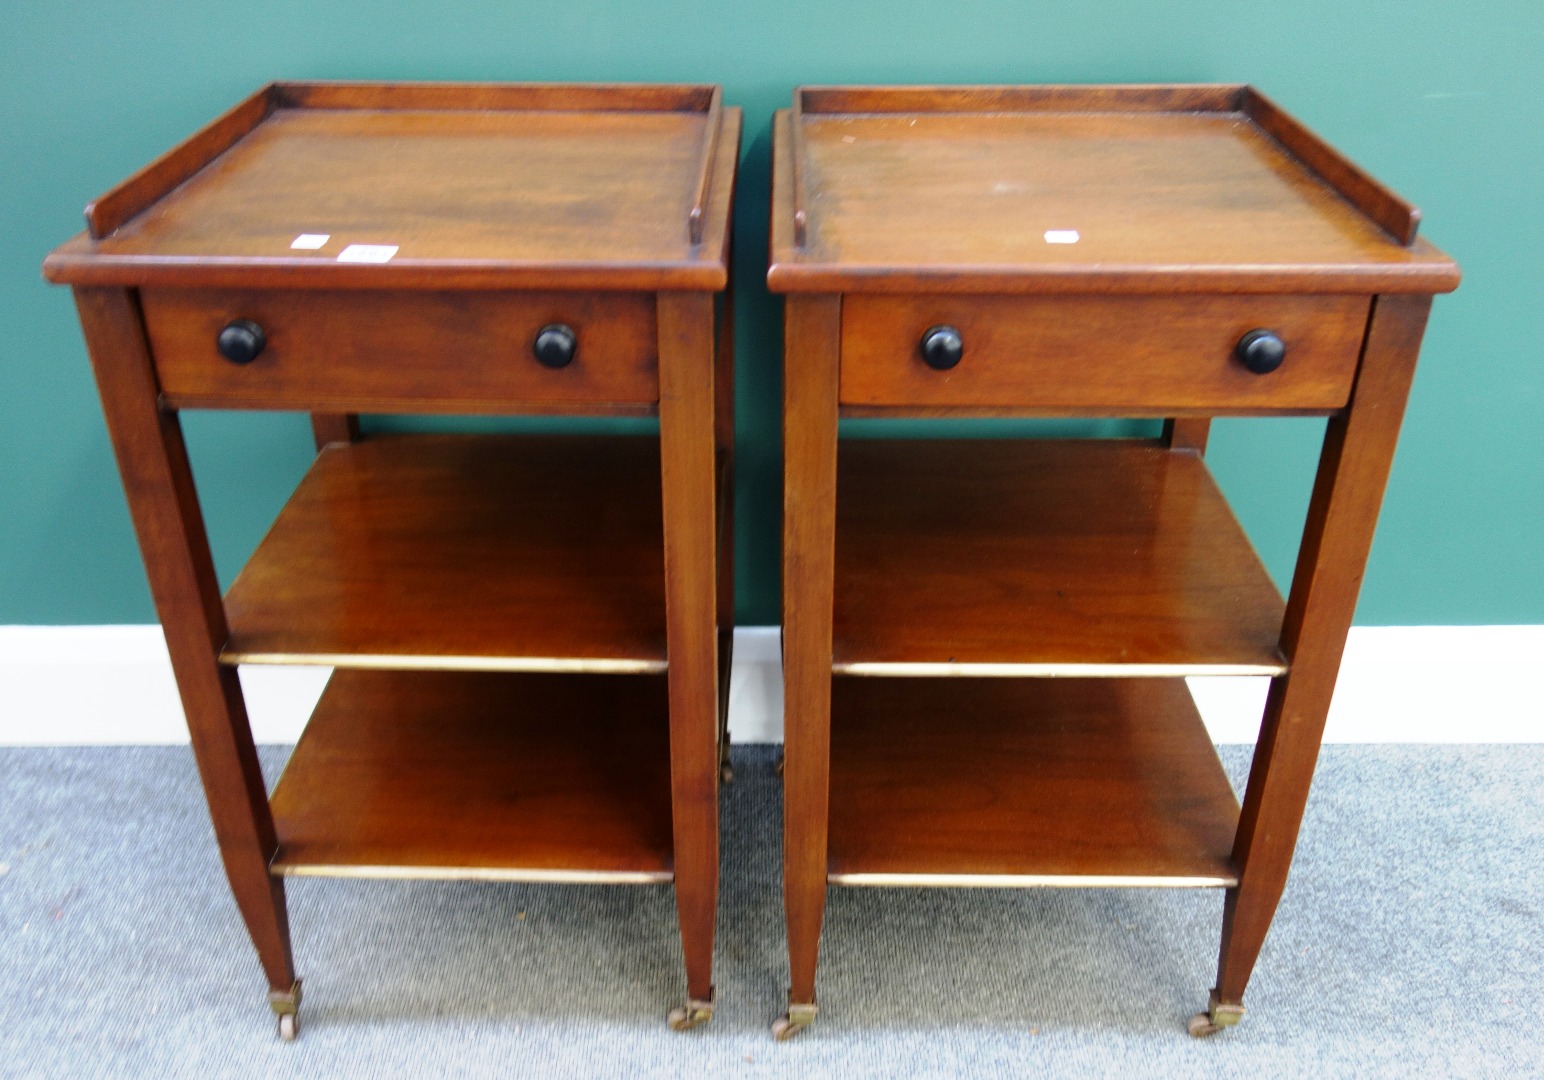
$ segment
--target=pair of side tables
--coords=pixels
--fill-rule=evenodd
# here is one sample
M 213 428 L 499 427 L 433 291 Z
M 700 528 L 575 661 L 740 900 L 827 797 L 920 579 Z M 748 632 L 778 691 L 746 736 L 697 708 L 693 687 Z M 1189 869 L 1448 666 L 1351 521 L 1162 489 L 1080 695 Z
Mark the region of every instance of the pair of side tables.
M 282 1037 L 295 1037 L 300 999 L 283 894 L 287 875 L 674 884 L 688 985 L 674 1028 L 710 1020 L 732 622 L 733 331 L 728 258 L 742 116 L 713 87 L 286 83 L 270 85 L 87 208 L 88 229 L 47 258 L 47 278 L 72 285 L 228 876 L 263 967 Z M 1233 1024 L 1285 880 L 1432 295 L 1457 287 L 1458 268 L 1416 234 L 1418 213 L 1248 86 L 807 88 L 775 117 L 770 286 L 786 295 L 784 435 L 785 888 L 791 988 L 779 1038 L 814 1020 L 817 952 L 827 885 L 1220 887 L 1226 894 L 1217 985 L 1192 1034 Z M 195 408 L 308 411 L 317 459 L 229 591 L 219 591 L 178 416 Z M 1211 416 L 1329 417 L 1295 578 L 1281 600 L 1202 459 Z M 271 796 L 259 766 L 236 672 L 238 664 L 330 664 L 333 677 Z M 359 412 L 658 416 L 658 437 L 359 436 Z M 861 417 L 1157 417 L 1161 437 L 1123 440 L 863 438 Z M 1241 808 L 1182 681 L 1216 674 L 1269 674 L 1273 681 Z

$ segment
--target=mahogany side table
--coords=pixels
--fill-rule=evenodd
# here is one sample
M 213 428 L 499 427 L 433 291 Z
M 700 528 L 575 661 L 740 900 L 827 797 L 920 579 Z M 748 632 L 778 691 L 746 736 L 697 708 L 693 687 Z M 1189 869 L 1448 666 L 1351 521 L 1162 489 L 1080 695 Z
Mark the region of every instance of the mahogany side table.
M 1196 1036 L 1233 1024 L 1285 882 L 1431 299 L 1458 286 L 1457 266 L 1416 234 L 1418 213 L 1249 86 L 1052 86 L 952 88 L 804 88 L 776 119 L 770 287 L 786 295 L 784 552 L 785 894 L 792 989 L 776 1035 L 793 1035 L 815 1018 L 817 954 L 827 885 L 1202 887 L 1226 890 L 1219 967 L 1208 1008 L 1189 1025 Z M 1202 457 L 1211 416 L 1328 416 L 1328 424 L 1293 583 L 1284 603 L 1219 492 Z M 838 438 L 843 417 L 1161 417 L 1162 438 L 1117 440 Z M 1184 676 L 1263 673 L 1273 680 L 1241 808 L 1183 683 Z
M 674 884 L 686 965 L 687 999 L 670 1023 L 684 1029 L 712 1018 L 711 964 L 719 862 L 717 820 L 732 616 L 729 522 L 732 428 L 730 305 L 723 303 L 741 118 L 713 86 L 275 83 L 90 205 L 87 228 L 45 261 L 48 280 L 71 284 L 179 688 L 224 865 L 265 974 L 283 1038 L 296 1035 L 300 989 L 291 952 L 283 881 L 290 875 Z M 178 418 L 183 408 L 309 411 L 319 456 L 229 591 L 221 596 Z M 270 798 L 258 765 L 236 665 L 327 664 L 336 670 Z M 433 435 L 357 438 L 359 412 L 658 416 L 658 437 Z

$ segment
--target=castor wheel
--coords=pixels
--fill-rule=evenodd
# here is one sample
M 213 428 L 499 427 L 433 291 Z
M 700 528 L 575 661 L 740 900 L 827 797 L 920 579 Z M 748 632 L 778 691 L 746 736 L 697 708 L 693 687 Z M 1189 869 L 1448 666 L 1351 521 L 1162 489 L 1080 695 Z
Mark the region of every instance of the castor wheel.
M 787 1012 L 772 1024 L 772 1035 L 776 1041 L 787 1041 L 811 1025 L 814 1021 L 817 1011 L 817 1006 L 812 1004 L 804 1005 L 790 1004 Z
M 779 754 L 776 759 L 774 765 L 775 773 L 780 777 L 784 776 L 785 762 L 785 755 Z
M 1222 1030 L 1221 1026 L 1214 1024 L 1208 1012 L 1200 1012 L 1191 1017 L 1187 1025 L 1188 1033 L 1195 1038 L 1202 1038 L 1213 1035 Z
M 298 979 L 288 991 L 271 991 L 268 996 L 268 1002 L 277 1019 L 277 1027 L 279 1038 L 285 1042 L 293 1042 L 297 1037 L 300 1029 L 298 1012 L 301 999 L 301 985 Z
M 1219 1000 L 1217 992 L 1214 988 L 1210 995 L 1207 1011 L 1196 1014 L 1188 1021 L 1187 1030 L 1193 1038 L 1203 1038 L 1211 1036 L 1225 1028 L 1237 1025 L 1243 1017 L 1245 1010 L 1242 1005 L 1225 1003 Z
M 707 1023 L 712 1019 L 714 1012 L 714 1002 L 710 999 L 705 1001 L 690 1000 L 683 1006 L 675 1008 L 668 1014 L 667 1023 L 673 1031 L 687 1031 Z
M 720 777 L 722 785 L 728 785 L 732 783 L 734 779 L 734 770 L 731 764 L 726 761 L 721 766 Z

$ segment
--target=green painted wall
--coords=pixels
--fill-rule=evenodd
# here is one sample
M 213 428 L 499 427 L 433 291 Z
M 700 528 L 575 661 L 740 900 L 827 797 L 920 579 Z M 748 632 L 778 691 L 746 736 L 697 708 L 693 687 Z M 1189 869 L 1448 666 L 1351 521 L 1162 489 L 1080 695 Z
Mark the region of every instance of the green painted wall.
M 1459 293 L 1438 299 L 1360 609 L 1362 623 L 1544 623 L 1544 424 L 1544 376 L 1533 321 L 1544 308 L 1544 7 L 1535 0 L 1295 0 L 1291 2 L 955 0 L 931 4 L 841 0 L 652 0 L 569 0 L 363 3 L 58 0 L 7 5 L 0 58 L 0 623 L 146 622 L 154 619 L 67 291 L 45 287 L 37 271 L 44 253 L 77 229 L 84 203 L 271 78 L 507 80 L 670 80 L 719 82 L 748 115 L 738 221 L 742 299 L 739 379 L 741 622 L 777 621 L 779 306 L 763 289 L 770 114 L 799 82 L 1253 81 L 1425 211 L 1427 234 L 1459 260 L 1467 277 Z M 307 426 L 299 415 L 190 415 L 187 425 L 222 574 L 238 567 L 309 460 Z M 1216 427 L 1214 466 L 1277 580 L 1288 580 L 1321 424 L 1307 421 L 1229 421 Z

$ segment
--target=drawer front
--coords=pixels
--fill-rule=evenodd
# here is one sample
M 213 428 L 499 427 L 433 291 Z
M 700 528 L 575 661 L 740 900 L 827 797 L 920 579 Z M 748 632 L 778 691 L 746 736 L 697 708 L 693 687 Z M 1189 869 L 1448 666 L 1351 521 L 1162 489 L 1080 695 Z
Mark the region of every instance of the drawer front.
M 1057 297 L 849 295 L 842 300 L 841 404 L 860 406 L 925 406 L 1132 410 L 1126 415 L 1164 415 L 1164 409 L 1273 410 L 1332 410 L 1347 403 L 1369 312 L 1368 297 L 1314 296 L 1175 296 Z M 1286 344 L 1285 358 L 1274 371 L 1256 375 L 1234 355 L 1241 337 L 1255 329 L 1270 329 Z M 924 362 L 919 342 L 931 327 L 956 328 L 963 345 L 963 356 L 953 368 L 938 370 Z
M 480 409 L 577 405 L 585 403 L 654 403 L 658 393 L 655 302 L 650 293 L 542 293 L 145 289 L 140 298 L 162 391 L 172 405 L 359 411 Z M 261 328 L 265 344 L 254 360 L 239 364 L 223 357 L 216 344 L 221 333 L 234 320 L 250 320 Z M 533 355 L 533 342 L 541 329 L 554 323 L 569 326 L 577 338 L 572 360 L 563 367 L 544 367 Z

